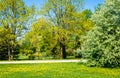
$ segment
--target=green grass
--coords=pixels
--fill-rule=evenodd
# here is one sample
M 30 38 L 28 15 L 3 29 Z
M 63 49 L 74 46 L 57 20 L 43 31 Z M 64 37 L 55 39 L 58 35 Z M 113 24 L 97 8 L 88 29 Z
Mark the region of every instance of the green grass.
M 87 67 L 83 65 L 75 63 L 49 63 L 45 64 L 16 64 L 12 65 L 14 64 L 4 65 L 0 65 L 0 78 L 120 78 L 120 69 L 114 68 L 115 69 L 103 68 L 91 67 Z

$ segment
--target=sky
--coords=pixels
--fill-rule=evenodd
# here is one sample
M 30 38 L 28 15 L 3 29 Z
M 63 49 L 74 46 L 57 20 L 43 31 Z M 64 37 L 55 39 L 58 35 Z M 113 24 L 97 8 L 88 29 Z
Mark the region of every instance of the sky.
M 99 4 L 104 3 L 104 0 L 86 0 L 85 7 L 86 9 L 90 9 L 90 10 L 94 11 L 96 6 Z
M 86 0 L 85 5 L 85 9 L 89 9 L 93 11 L 94 11 L 96 6 L 100 3 L 103 3 L 105 1 L 103 0 Z M 42 6 L 45 2 L 45 0 L 23 0 L 27 6 L 30 6 L 34 4 L 37 8 L 41 8 Z

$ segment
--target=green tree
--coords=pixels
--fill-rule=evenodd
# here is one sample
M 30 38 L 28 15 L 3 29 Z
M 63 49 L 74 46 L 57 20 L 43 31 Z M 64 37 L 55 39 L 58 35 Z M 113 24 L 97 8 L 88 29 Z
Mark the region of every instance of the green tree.
M 6 52 L 11 50 L 9 50 L 11 47 L 9 47 L 13 45 L 11 40 L 11 42 L 8 42 L 16 36 L 10 34 L 10 29 L 4 29 L 4 27 L 0 27 L 0 59 L 3 60 L 8 59 L 8 53 L 10 52 Z M 6 48 L 10 48 L 8 49 Z M 9 45 L 10 46 L 8 46 L 8 45 Z
M 92 18 L 94 23 L 95 23 L 95 25 L 92 31 L 88 32 L 87 36 L 83 39 L 86 39 L 83 46 L 82 51 L 83 49 L 83 54 L 85 58 L 89 58 L 91 62 L 89 63 L 91 64 L 100 66 L 105 67 L 113 67 L 120 66 L 120 0 L 105 0 L 105 2 L 101 7 L 100 9 L 96 11 Z
M 49 26 L 48 22 L 43 18 L 39 18 L 41 19 L 38 19 L 38 21 L 34 23 L 33 24 L 30 31 L 27 33 L 26 34 L 24 39 L 23 37 L 22 44 L 24 47 L 22 50 L 26 51 L 26 52 L 27 54 L 31 54 L 31 52 L 30 50 L 32 49 L 30 48 L 26 48 L 29 46 L 30 46 L 33 47 L 34 47 L 35 51 L 36 52 L 33 51 L 32 50 L 32 54 L 36 54 L 37 52 L 38 60 L 40 57 L 38 56 L 42 54 L 40 53 L 43 52 L 50 53 L 52 49 L 56 43 L 55 36 L 53 36 L 53 32 L 52 31 L 54 30 L 53 27 Z M 26 40 L 28 45 L 28 46 L 26 46 L 23 44 L 26 43 Z M 30 52 L 29 52 L 26 50 L 29 50 Z
M 3 29 L 5 30 L 9 29 L 10 30 L 9 34 L 15 37 L 11 39 L 9 39 L 9 43 L 13 42 L 12 43 L 12 45 L 7 44 L 9 45 L 7 46 L 8 52 L 8 54 L 9 58 L 8 58 L 9 60 L 13 59 L 13 54 L 15 53 L 15 49 L 17 45 L 17 39 L 21 36 L 21 32 L 25 29 L 26 29 L 26 23 L 28 20 L 29 17 L 30 19 L 30 15 L 34 12 L 31 12 L 35 10 L 33 9 L 31 9 L 26 6 L 25 5 L 23 1 L 21 0 L 0 0 L 0 25 L 5 28 Z
M 62 58 L 66 58 L 66 46 L 67 40 L 69 37 L 67 36 L 71 34 L 70 33 L 71 30 L 75 28 L 75 25 L 74 26 L 74 28 L 73 28 L 73 24 L 76 24 L 75 23 L 76 19 L 74 16 L 76 13 L 78 16 L 77 12 L 81 10 L 83 7 L 83 0 L 48 0 L 45 4 L 41 12 L 42 13 L 44 14 L 48 21 L 52 22 L 52 26 L 57 26 L 59 27 L 57 33 L 58 31 L 58 39 L 59 45 L 61 49 L 60 48 L 61 52 L 61 56 Z
M 46 53 L 49 57 L 51 54 L 54 58 L 59 55 L 60 55 L 60 47 L 58 47 L 60 43 L 59 44 L 59 40 L 61 40 L 61 36 L 62 37 L 66 39 L 64 42 L 64 43 L 66 46 L 67 51 L 67 55 L 71 55 L 75 53 L 72 52 L 73 50 L 74 49 L 75 49 L 79 47 L 79 42 L 80 44 L 79 39 L 80 35 L 84 33 L 92 28 L 92 21 L 88 19 L 91 15 L 91 11 L 87 10 L 86 10 L 82 11 L 82 12 L 78 14 L 79 13 L 75 13 L 72 17 L 74 17 L 77 21 L 74 21 L 74 19 L 72 23 L 70 23 L 73 28 L 72 30 L 72 28 L 66 29 L 61 28 L 57 26 L 52 26 L 51 22 L 44 19 L 46 18 L 41 18 L 37 21 L 34 23 L 33 24 L 30 31 L 25 35 L 25 39 L 23 41 L 23 46 L 26 41 L 28 42 L 29 40 L 29 44 L 33 46 L 36 50 L 37 52 L 33 52 L 32 56 L 35 53 L 42 54 L 38 52 L 47 52 Z M 29 46 L 25 46 L 27 47 L 21 50 L 27 49 L 25 50 L 26 51 L 27 51 L 26 54 L 27 53 L 29 52 L 27 50 L 29 50 L 30 51 L 29 53 L 31 54 L 31 51 L 30 50 L 29 49 L 32 49 L 30 48 L 26 48 Z M 77 28 L 75 28 L 74 29 L 74 25 L 76 25 Z M 80 20 L 79 18 L 81 18 L 81 20 L 82 21 L 78 21 L 79 20 Z M 72 21 L 71 19 L 70 21 L 67 22 L 69 22 Z M 74 38 L 75 36 L 75 40 Z M 61 42 L 63 42 L 62 40 Z M 71 49 L 71 53 L 70 52 Z M 22 52 L 24 52 L 23 50 Z

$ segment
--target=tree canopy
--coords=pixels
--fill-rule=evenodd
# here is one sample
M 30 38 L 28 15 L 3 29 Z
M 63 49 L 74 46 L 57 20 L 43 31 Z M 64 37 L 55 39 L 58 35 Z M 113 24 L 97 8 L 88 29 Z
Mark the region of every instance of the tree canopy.
M 27 28 L 26 23 L 27 25 L 26 21 L 27 22 L 34 10 L 31 10 L 33 9 L 27 7 L 22 0 L 0 0 L 0 26 L 2 29 L 0 30 L 4 30 L 2 31 L 8 34 L 4 34 L 5 36 L 3 37 L 7 38 L 7 42 L 6 39 L 3 38 L 3 42 L 4 41 L 8 43 L 3 43 L 7 45 L 6 47 L 7 49 L 8 55 L 7 55 L 9 58 L 9 60 L 13 59 L 13 55 L 14 55 L 17 44 L 17 40 L 20 36 L 21 38 L 21 34 L 23 30 Z
M 84 4 L 84 0 L 48 0 L 45 4 L 42 10 L 41 9 L 41 13 L 45 16 L 48 21 L 50 21 L 52 26 L 56 26 L 58 27 L 58 31 L 55 30 L 55 32 L 58 32 L 58 40 L 57 40 L 59 44 L 61 52 L 61 56 L 62 58 L 66 58 L 66 52 L 67 42 L 68 44 L 71 40 L 72 36 L 76 38 L 75 39 L 80 37 L 78 36 L 84 32 L 84 31 L 88 29 L 88 31 L 91 26 L 92 28 L 92 22 L 87 18 L 90 18 L 85 16 L 90 15 L 91 15 L 89 10 L 88 10 L 81 12 L 82 9 Z M 85 23 L 86 21 L 86 25 Z

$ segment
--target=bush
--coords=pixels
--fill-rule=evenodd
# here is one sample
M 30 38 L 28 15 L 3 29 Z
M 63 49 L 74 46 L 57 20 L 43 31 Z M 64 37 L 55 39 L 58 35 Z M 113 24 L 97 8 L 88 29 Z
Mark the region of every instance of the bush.
M 80 49 L 77 49 L 75 52 L 75 58 L 81 58 L 82 57 L 82 53 Z
M 70 48 L 69 48 L 66 50 L 67 56 L 75 56 L 75 54 L 74 49 Z
M 92 60 L 93 62 L 94 60 L 94 66 L 109 67 L 115 67 L 120 66 L 120 9 L 119 11 L 120 5 L 119 6 L 120 0 L 107 0 L 104 2 L 106 3 L 101 6 L 100 10 L 97 11 L 92 17 L 93 21 L 95 24 L 95 25 L 92 31 L 88 32 L 87 36 L 86 36 L 83 38 L 85 41 L 82 47 L 82 53 L 84 57 L 85 58 L 86 58 L 90 59 L 89 63 L 93 64 Z

